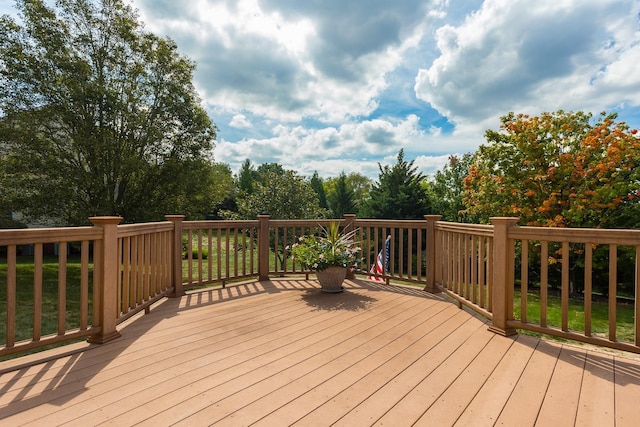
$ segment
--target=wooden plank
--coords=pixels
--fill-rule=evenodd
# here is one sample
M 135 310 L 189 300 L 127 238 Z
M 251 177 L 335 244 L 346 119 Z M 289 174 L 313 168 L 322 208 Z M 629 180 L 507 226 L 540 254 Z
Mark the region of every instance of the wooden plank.
M 637 426 L 638 422 L 638 402 L 640 402 L 640 361 L 624 359 L 620 357 L 614 357 L 614 374 L 615 418 L 616 426 Z
M 291 337 L 302 331 L 307 332 L 314 328 L 325 329 L 327 333 L 342 320 L 340 315 L 327 311 L 316 314 L 303 305 L 299 308 L 308 312 L 307 321 L 293 318 L 289 327 L 278 325 L 278 329 L 270 334 L 265 332 L 264 325 L 269 319 L 257 324 L 258 328 L 251 337 L 243 328 L 235 328 L 232 323 L 227 329 L 238 337 L 239 342 L 233 346 L 224 348 L 215 342 L 202 344 L 199 334 L 194 334 L 194 346 L 184 341 L 166 344 L 176 347 L 167 349 L 166 353 L 156 348 L 149 349 L 148 344 L 137 350 L 141 355 L 136 363 L 127 363 L 119 368 L 123 372 L 111 372 L 107 379 L 92 388 L 92 392 L 83 394 L 84 398 L 75 398 L 71 401 L 77 406 L 72 414 L 62 414 L 60 420 L 52 414 L 48 416 L 63 423 L 67 416 L 77 417 L 82 414 L 87 414 L 88 420 L 96 416 L 96 410 L 108 417 L 130 408 L 135 410 L 141 399 L 151 399 L 168 394 L 181 387 L 174 384 L 162 384 L 169 379 L 164 371 L 170 370 L 173 380 L 186 384 L 202 382 L 202 377 L 207 377 L 207 371 L 224 371 L 225 367 L 238 365 L 247 359 L 255 364 L 267 363 L 266 358 L 260 358 L 260 341 L 276 345 L 273 334 L 278 334 L 277 338 L 282 345 L 291 341 Z M 300 296 L 292 293 L 282 294 L 265 294 L 260 297 L 280 302 L 284 299 L 296 298 Z M 235 304 L 252 305 L 245 299 L 241 299 L 230 304 L 218 306 L 224 312 L 233 312 Z M 328 321 L 339 322 L 328 325 L 319 318 L 324 316 Z M 70 390 L 60 386 L 60 393 L 66 391 L 68 395 Z M 168 338 L 178 335 L 169 331 Z M 206 314 L 207 309 L 196 309 Z M 273 322 L 281 323 L 276 317 Z M 214 345 L 213 350 L 206 345 Z M 254 307 L 259 313 L 260 307 Z M 104 406 L 106 412 L 99 408 Z M 72 387 L 71 394 L 76 390 Z M 231 291 L 225 288 L 224 292 Z M 227 344 L 228 339 L 222 342 Z M 256 318 L 251 318 L 254 323 Z M 144 411 L 137 414 L 142 415 Z
M 247 389 L 225 402 L 219 402 L 194 416 L 184 420 L 184 425 L 195 425 L 210 420 L 220 426 L 248 425 L 260 420 L 261 425 L 287 425 L 299 420 L 302 414 L 312 413 L 298 422 L 307 425 L 330 424 L 339 418 L 344 409 L 336 407 L 338 394 L 368 374 L 382 375 L 385 366 L 392 365 L 395 358 L 400 357 L 408 348 L 421 347 L 420 352 L 424 352 L 423 344 L 426 336 L 439 326 L 449 322 L 456 324 L 456 320 L 451 319 L 460 312 L 452 305 L 445 309 L 435 306 L 428 316 L 421 315 L 408 319 L 374 340 L 335 359 L 329 360 L 319 360 L 314 369 L 300 377 L 301 365 L 288 369 L 277 379 L 278 383 L 287 383 L 277 389 L 272 385 L 265 388 L 267 382 L 263 382 Z M 245 397 L 248 405 L 239 407 L 235 397 Z M 235 410 L 226 417 L 219 417 L 227 408 Z M 318 409 L 325 402 L 330 403 Z M 270 382 L 277 381 L 273 377 Z
M 540 340 L 531 358 L 524 369 L 511 395 L 506 402 L 504 407 L 497 420 L 495 425 L 504 425 L 533 426 L 535 422 L 557 362 L 557 358 L 561 347 Z
M 522 373 L 535 352 L 538 339 L 524 335 L 520 335 L 493 371 L 483 386 L 476 394 L 459 418 L 454 423 L 458 426 L 493 426 L 515 388 Z
M 460 367 L 468 365 L 492 339 L 502 340 L 504 338 L 485 330 L 480 330 L 472 336 L 459 347 L 442 363 L 409 392 L 382 417 L 376 423 L 382 425 L 409 425 L 418 420 L 427 408 L 431 406 L 460 374 Z
M 605 356 L 589 351 L 586 355 L 586 361 L 578 405 L 578 409 L 575 425 L 579 426 L 583 425 L 600 426 L 616 425 L 615 420 L 615 401 L 613 357 L 609 356 Z
M 425 349 L 420 358 L 406 367 L 402 364 L 398 367 L 402 371 L 381 385 L 372 382 L 377 380 L 377 372 L 359 382 L 360 387 L 352 387 L 342 394 L 324 405 L 327 412 L 335 405 L 354 407 L 337 421 L 336 425 L 345 426 L 360 424 L 372 424 L 380 418 L 447 359 L 455 351 L 474 334 L 487 326 L 476 319 L 469 319 L 439 341 L 435 342 L 433 346 Z M 442 332 L 446 333 L 450 330 L 447 328 L 439 328 L 443 331 L 434 331 L 433 339 L 439 339 Z M 387 380 L 383 376 L 382 380 Z
M 190 292 L 182 298 L 159 301 L 147 315 L 138 314 L 120 325 L 121 339 L 85 351 L 66 355 L 59 348 L 42 354 L 64 356 L 7 373 L 1 370 L 10 363 L 0 362 L 0 424 L 5 425 L 93 425 L 102 423 L 155 425 L 162 423 L 244 425 L 255 421 L 264 425 L 298 424 L 303 425 L 363 425 L 382 424 L 405 425 L 422 419 L 431 425 L 591 425 L 636 425 L 637 403 L 640 399 L 640 361 L 547 342 L 528 336 L 506 338 L 487 332 L 485 321 L 461 309 L 442 296 L 427 294 L 418 289 L 355 280 L 346 282 L 347 293 L 328 295 L 318 291 L 316 282 L 293 279 L 254 281 Z
M 74 370 L 74 375 L 63 374 L 67 390 L 59 384 L 62 380 L 61 376 L 50 377 L 52 369 L 46 369 L 42 379 L 51 379 L 54 383 L 58 383 L 57 394 L 64 396 L 65 391 L 74 392 L 73 384 L 86 384 L 98 365 L 108 363 L 113 371 L 111 376 L 127 375 L 142 366 L 164 360 L 170 356 L 179 356 L 175 349 L 188 352 L 187 344 L 204 340 L 222 351 L 226 345 L 245 345 L 247 349 L 256 345 L 255 340 L 268 339 L 259 322 L 269 319 L 280 321 L 280 317 L 291 317 L 291 325 L 304 324 L 295 316 L 296 312 L 304 312 L 304 306 L 293 312 L 290 301 L 278 301 L 279 311 L 270 310 L 263 305 L 264 312 L 250 316 L 253 310 L 262 306 L 247 302 L 245 310 L 236 303 L 235 307 L 229 306 L 238 316 L 243 316 L 247 319 L 243 322 L 234 318 L 226 308 L 223 313 L 229 314 L 229 318 L 211 319 L 204 325 L 201 320 L 203 309 L 199 308 L 180 316 L 181 320 L 176 327 L 169 329 L 164 328 L 164 321 L 157 323 L 149 316 L 143 317 L 143 320 L 149 319 L 146 326 L 132 325 L 138 329 L 131 330 L 131 334 L 140 334 L 141 338 L 134 336 L 135 345 L 131 345 L 131 339 L 127 339 L 129 331 L 123 331 L 124 338 L 101 348 L 110 349 L 116 347 L 117 361 L 113 362 L 114 352 L 90 352 L 86 354 L 97 360 L 89 360 L 86 374 L 80 369 Z M 32 397 L 40 392 L 34 388 L 28 393 L 18 390 L 23 397 Z M 11 393 L 5 393 L 0 398 L 0 404 L 11 401 Z M 234 333 L 238 329 L 242 330 L 246 335 Z M 232 325 L 221 332 L 225 324 Z M 284 329 L 288 326 L 287 322 L 282 322 Z M 80 367 L 81 363 L 76 361 L 75 367 Z M 170 345 L 174 348 L 162 348 Z M 175 363 L 181 363 L 178 358 Z M 195 356 L 189 353 L 190 358 Z
M 419 426 L 429 426 L 438 425 L 442 426 L 453 425 L 488 379 L 513 344 L 513 340 L 496 337 L 498 339 L 492 339 L 468 365 L 458 367 L 459 375 L 451 384 L 426 411 L 414 425 Z
M 381 348 L 376 352 L 345 369 L 344 375 L 337 376 L 317 385 L 295 399 L 287 398 L 287 403 L 276 410 L 268 410 L 268 415 L 260 420 L 259 425 L 270 425 L 282 423 L 291 424 L 297 422 L 308 425 L 331 424 L 337 421 L 354 407 L 366 399 L 369 395 L 401 372 L 406 363 L 419 359 L 443 338 L 443 332 L 455 330 L 460 321 L 459 311 L 453 305 L 420 325 L 419 330 L 413 330 L 420 337 L 412 341 L 407 340 L 401 345 L 391 345 Z M 432 326 L 440 321 L 437 327 Z M 361 417 L 360 424 L 365 419 Z M 404 338 L 411 338 L 408 334 Z
M 585 365 L 586 351 L 563 346 L 558 358 L 558 362 L 556 366 L 548 388 L 536 422 L 539 425 L 575 425 L 578 402 L 580 397 L 580 392 Z
M 210 363 L 182 374 L 179 379 L 159 378 L 164 384 L 148 392 L 128 386 L 129 398 L 118 407 L 117 417 L 112 411 L 110 415 L 113 422 L 134 423 L 144 421 L 151 424 L 164 423 L 173 424 L 185 419 L 184 406 L 188 406 L 190 412 L 194 414 L 209 407 L 215 409 L 224 404 L 227 395 L 234 405 L 240 405 L 244 402 L 233 397 L 254 384 L 266 381 L 268 385 L 264 393 L 268 393 L 279 386 L 270 382 L 272 378 L 280 378 L 283 372 L 292 369 L 302 374 L 308 369 L 314 369 L 326 365 L 326 360 L 337 358 L 383 334 L 396 323 L 413 316 L 423 308 L 410 303 L 398 305 L 388 310 L 389 319 L 383 324 L 367 310 L 355 316 L 347 311 L 334 312 L 330 323 L 315 328 L 307 326 L 304 331 L 309 335 L 292 342 L 291 333 L 283 331 L 278 334 L 278 340 L 265 347 L 255 347 L 253 351 L 233 352 L 232 362 L 223 363 L 231 354 L 213 364 Z M 309 311 L 311 320 L 320 313 Z M 93 414 L 89 414 L 86 420 L 92 419 Z M 346 321 L 351 316 L 351 321 Z

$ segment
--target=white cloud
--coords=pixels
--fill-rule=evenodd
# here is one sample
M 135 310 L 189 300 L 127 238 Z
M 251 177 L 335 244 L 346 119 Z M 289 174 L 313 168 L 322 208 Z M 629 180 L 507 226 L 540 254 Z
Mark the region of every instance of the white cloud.
M 271 137 L 259 139 L 251 138 L 238 141 L 228 141 L 223 139 L 216 145 L 216 160 L 230 165 L 232 170 L 237 171 L 246 157 L 256 164 L 268 162 L 278 162 L 288 169 L 293 169 L 306 176 L 311 176 L 316 169 L 322 176 L 336 176 L 342 171 L 361 173 L 372 178 L 377 178 L 379 171 L 378 164 L 395 164 L 398 151 L 404 148 L 407 160 L 416 159 L 416 164 L 422 173 L 431 175 L 441 166 L 445 164 L 450 152 L 466 152 L 469 145 L 476 145 L 481 141 L 451 136 L 433 135 L 426 132 L 419 127 L 419 117 L 410 114 L 405 119 L 392 122 L 388 120 L 378 119 L 344 123 L 338 127 L 312 128 L 279 124 L 273 128 Z
M 534 114 L 559 108 L 594 112 L 620 110 L 620 117 L 634 127 L 640 126 L 640 2 L 624 0 L 464 0 L 376 0 L 356 1 L 334 0 L 312 1 L 290 0 L 190 0 L 187 5 L 171 0 L 134 0 L 146 29 L 176 41 L 180 52 L 197 63 L 194 83 L 211 117 L 220 129 L 214 157 L 236 170 L 247 157 L 255 164 L 274 161 L 308 175 L 317 169 L 321 175 L 335 176 L 342 170 L 378 177 L 378 165 L 395 163 L 398 150 L 404 147 L 406 160 L 415 159 L 423 172 L 429 174 L 451 154 L 473 151 L 483 142 L 485 129 L 499 127 L 499 117 L 511 111 Z M 7 7 L 8 0 L 0 0 L 0 11 Z
M 461 153 L 455 153 L 451 154 L 437 156 L 425 156 L 421 155 L 416 157 L 414 161 L 414 166 L 417 166 L 420 171 L 424 174 L 429 177 L 433 177 L 437 171 L 442 169 L 448 163 L 450 155 L 456 155 L 461 156 Z
M 238 113 L 233 116 L 231 122 L 228 124 L 232 127 L 241 129 L 244 128 L 248 128 L 252 127 L 252 126 L 251 122 L 247 119 L 245 115 L 243 114 Z
M 198 62 L 198 87 L 206 103 L 212 105 L 224 105 L 228 110 L 248 111 L 266 118 L 287 122 L 296 122 L 308 117 L 325 122 L 339 122 L 353 117 L 368 116 L 378 107 L 377 98 L 387 86 L 385 75 L 400 65 L 405 50 L 417 43 L 423 30 L 424 21 L 429 20 L 424 0 L 405 0 L 390 4 L 386 1 L 358 2 L 328 1 L 317 5 L 294 1 L 272 1 L 242 0 L 238 2 L 200 0 L 190 3 L 189 8 L 182 8 L 167 0 L 141 0 L 141 14 L 149 29 L 160 34 L 171 34 L 181 49 Z
M 615 0 L 594 2 L 564 1 L 486 0 L 478 12 L 470 14 L 460 26 L 444 25 L 436 31 L 436 40 L 440 55 L 429 68 L 421 69 L 416 78 L 415 94 L 459 126 L 457 132 L 478 132 L 495 123 L 497 117 L 510 111 L 536 113 L 562 108 L 566 110 L 577 109 L 599 112 L 621 101 L 634 105 L 640 103 L 638 95 L 640 76 L 638 61 L 638 3 Z

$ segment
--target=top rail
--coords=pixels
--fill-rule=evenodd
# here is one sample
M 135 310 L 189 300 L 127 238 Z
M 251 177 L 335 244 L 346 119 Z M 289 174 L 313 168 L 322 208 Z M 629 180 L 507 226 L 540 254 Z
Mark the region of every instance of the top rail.
M 51 228 L 19 229 L 0 230 L 0 246 L 19 245 L 29 245 L 37 243 L 45 244 L 50 243 L 68 242 L 88 240 L 98 240 L 102 238 L 101 230 L 94 227 L 73 227 Z

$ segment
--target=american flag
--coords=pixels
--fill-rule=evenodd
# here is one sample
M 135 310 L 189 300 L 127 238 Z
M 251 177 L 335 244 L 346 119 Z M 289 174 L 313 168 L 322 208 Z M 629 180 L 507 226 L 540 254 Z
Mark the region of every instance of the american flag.
M 385 270 L 384 266 L 386 266 L 386 270 L 388 271 L 389 265 L 389 249 L 391 236 L 389 235 L 386 240 L 384 249 L 381 249 L 377 257 L 376 263 L 371 266 L 369 280 L 381 281 L 385 280 L 383 276 Z M 383 265 L 383 250 L 385 261 Z

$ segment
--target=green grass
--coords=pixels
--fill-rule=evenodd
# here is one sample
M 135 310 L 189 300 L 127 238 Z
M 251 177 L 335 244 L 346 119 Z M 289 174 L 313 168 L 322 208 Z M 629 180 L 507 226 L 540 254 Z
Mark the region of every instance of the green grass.
M 16 273 L 17 277 L 16 284 L 17 311 L 16 320 L 16 341 L 32 339 L 33 329 L 34 303 L 34 271 L 33 258 L 29 256 L 19 256 L 17 260 Z M 45 256 L 43 261 L 42 300 L 42 311 L 41 334 L 46 335 L 57 333 L 58 315 L 58 260 L 56 256 Z M 70 256 L 67 261 L 66 282 L 66 304 L 64 308 L 66 312 L 66 329 L 78 328 L 80 324 L 80 282 L 81 268 L 80 257 Z M 7 264 L 6 259 L 0 259 L 0 343 L 6 344 L 7 288 Z M 89 318 L 91 318 L 92 296 L 92 280 L 90 276 L 89 281 Z
M 17 300 L 16 341 L 31 339 L 33 331 L 33 285 L 34 269 L 32 257 L 20 256 L 17 260 Z M 42 321 L 41 325 L 42 335 L 56 333 L 58 313 L 58 259 L 54 256 L 45 256 L 43 266 Z M 66 302 L 66 329 L 73 329 L 79 327 L 80 303 L 80 276 L 81 266 L 79 256 L 69 256 L 67 264 Z M 624 303 L 618 302 L 616 311 L 617 327 L 616 331 L 618 340 L 628 342 L 634 342 L 634 310 L 633 303 Z M 608 302 L 596 300 L 592 302 L 592 334 L 607 338 L 608 330 Z M 4 344 L 6 339 L 7 286 L 6 288 L 7 266 L 6 260 L 0 259 L 0 344 Z M 569 299 L 569 330 L 579 333 L 584 333 L 584 302 L 579 299 Z M 221 256 L 223 260 L 230 256 L 230 275 L 234 272 L 233 261 L 237 252 L 239 260 L 238 272 L 241 272 L 243 251 L 234 247 L 235 237 L 230 235 L 230 250 L 226 251 L 226 233 L 221 234 Z M 547 325 L 561 328 L 561 302 L 558 296 L 548 295 Z M 540 299 L 538 293 L 530 292 L 528 296 L 527 315 L 528 322 L 540 324 Z M 217 237 L 214 237 L 212 250 L 208 255 L 213 260 L 213 268 L 217 269 Z M 514 301 L 515 317 L 520 319 L 520 296 L 518 290 Z M 91 318 L 92 292 L 92 285 L 90 277 L 89 292 L 89 318 Z M 194 281 L 197 277 L 198 259 L 194 259 L 192 267 Z M 208 259 L 203 261 L 203 277 L 208 277 Z M 187 278 L 188 264 L 186 258 L 183 262 L 183 278 Z M 275 269 L 275 254 L 271 253 L 270 262 L 270 270 Z M 256 247 L 253 260 L 256 271 L 258 263 Z M 222 277 L 226 276 L 226 263 L 222 261 Z M 213 278 L 217 277 L 217 270 L 213 270 Z M 247 258 L 247 269 L 250 262 Z
M 619 341 L 634 342 L 634 306 L 632 301 L 628 303 L 618 302 L 616 306 L 616 334 Z M 608 301 L 593 300 L 591 313 L 592 335 L 608 338 L 609 318 Z M 568 309 L 568 329 L 574 332 L 584 333 L 584 322 L 585 318 L 584 303 L 583 299 L 570 298 Z M 561 300 L 559 296 L 547 295 L 547 325 L 561 329 L 562 319 Z M 536 324 L 540 323 L 540 297 L 538 293 L 530 292 L 527 297 L 527 322 Z M 517 319 L 521 319 L 521 309 L 520 294 L 517 290 L 514 300 L 514 314 Z
M 249 275 L 251 264 L 251 257 L 253 257 L 253 269 L 257 276 L 258 266 L 258 249 L 257 242 L 254 242 L 254 251 L 252 255 L 249 254 L 250 240 L 248 237 L 243 240 L 242 235 L 238 235 L 236 240 L 236 234 L 234 230 L 222 230 L 219 236 L 214 232 L 210 249 L 208 242 L 208 237 L 203 232 L 202 245 L 203 252 L 202 267 L 202 274 L 203 280 L 207 280 L 209 273 L 209 260 L 211 260 L 211 274 L 214 281 L 218 276 L 218 267 L 217 260 L 220 256 L 220 277 L 224 278 L 235 275 L 236 270 L 235 261 L 237 255 L 237 273 L 242 274 L 243 257 L 247 256 L 244 261 L 245 265 L 245 270 Z M 191 270 L 193 280 L 197 282 L 198 274 L 198 243 L 197 234 L 192 235 L 192 244 L 191 248 L 192 258 L 192 265 Z M 185 283 L 188 279 L 189 267 L 187 257 L 187 251 L 183 249 L 182 277 Z M 276 254 L 270 250 L 269 267 L 269 271 L 275 271 L 276 265 L 281 269 L 280 261 L 276 259 Z M 246 245 L 246 250 L 237 248 L 236 242 Z M 287 261 L 287 268 L 290 272 L 292 268 L 292 262 L 289 258 Z M 229 268 L 227 272 L 226 258 L 229 257 Z M 187 240 L 183 237 L 183 245 L 187 245 Z M 220 251 L 218 251 L 218 240 L 220 240 Z M 229 242 L 229 250 L 227 250 L 227 239 Z

